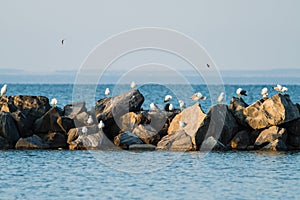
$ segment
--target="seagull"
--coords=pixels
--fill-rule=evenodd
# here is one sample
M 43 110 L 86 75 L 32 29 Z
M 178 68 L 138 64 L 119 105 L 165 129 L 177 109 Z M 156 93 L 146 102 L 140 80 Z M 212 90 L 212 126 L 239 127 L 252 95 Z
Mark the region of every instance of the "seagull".
M 236 93 L 238 96 L 239 99 L 241 96 L 247 96 L 246 92 L 247 94 L 247 91 L 242 89 L 243 88 L 238 88 L 236 91 Z
M 207 65 L 208 69 L 210 66 L 208 63 Z
M 89 115 L 87 122 L 88 125 L 92 125 L 94 122 L 94 121 L 91 115 Z
M 191 96 L 191 98 L 192 100 L 197 101 L 202 100 L 206 100 L 206 97 L 204 96 L 199 92 L 196 93 Z
M 225 93 L 223 92 L 221 92 L 217 100 L 217 101 L 221 103 L 224 99 L 225 95 Z
M 179 121 L 179 123 L 180 127 L 184 127 L 187 126 L 187 123 L 183 121 Z
M 1 89 L 1 96 L 5 95 L 7 91 L 7 84 L 6 85 L 5 83 Z
M 279 92 L 282 92 L 282 86 L 279 84 L 278 83 L 276 87 L 274 87 L 274 91 L 275 90 Z
M 105 93 L 106 96 L 109 96 L 110 94 L 110 89 L 108 88 L 106 88 Z
M 62 46 L 64 44 L 64 40 L 66 39 L 62 39 L 61 42 Z
M 51 99 L 50 105 L 51 103 L 52 107 L 56 107 L 57 103 L 57 99 L 55 98 Z
M 178 101 L 178 102 L 181 109 L 184 109 L 185 107 L 185 103 L 181 100 Z
M 169 111 L 173 111 L 174 109 L 174 108 L 173 104 L 170 104 L 169 107 Z
M 287 87 L 282 87 L 282 88 L 281 92 L 284 93 L 285 93 L 289 90 L 288 89 Z
M 87 127 L 84 126 L 82 129 L 82 133 L 83 135 L 87 135 L 88 131 Z
M 105 125 L 103 121 L 101 119 L 98 125 L 98 128 L 101 129 L 105 127 Z
M 264 87 L 261 91 L 262 98 L 267 98 L 268 96 L 268 88 Z
M 158 106 L 156 104 L 152 103 L 150 105 L 150 110 L 155 111 L 156 111 L 160 110 Z
M 136 86 L 136 84 L 133 80 L 130 85 L 131 89 L 134 89 Z
M 172 98 L 172 96 L 170 95 L 166 95 L 164 99 L 164 102 L 167 102 L 171 100 Z

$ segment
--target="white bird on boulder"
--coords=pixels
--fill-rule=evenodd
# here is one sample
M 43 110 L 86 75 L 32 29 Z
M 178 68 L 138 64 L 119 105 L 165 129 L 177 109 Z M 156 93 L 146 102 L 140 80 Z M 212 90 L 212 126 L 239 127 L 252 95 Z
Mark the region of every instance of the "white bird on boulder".
M 191 98 L 192 100 L 197 101 L 202 100 L 206 100 L 206 97 L 204 96 L 199 92 L 196 93 L 191 96 Z
M 173 111 L 174 109 L 174 108 L 173 104 L 170 104 L 169 107 L 169 111 Z
M 236 93 L 238 96 L 239 99 L 241 96 L 247 96 L 247 91 L 242 89 L 243 88 L 238 88 L 236 91 Z
M 152 111 L 156 111 L 160 110 L 158 106 L 156 104 L 152 103 L 150 105 L 150 110 Z
M 178 101 L 178 102 L 181 109 L 182 111 L 185 107 L 185 103 L 181 100 Z
M 289 90 L 288 89 L 287 87 L 282 87 L 282 88 L 281 92 L 284 93 L 285 93 Z
M 5 95 L 7 91 L 7 84 L 6 85 L 5 83 L 1 89 L 1 96 Z
M 51 103 L 52 107 L 56 107 L 57 103 L 57 99 L 55 98 L 51 99 L 50 105 Z
M 184 127 L 187 126 L 187 123 L 183 121 L 179 121 L 179 123 L 180 127 Z
M 267 98 L 268 96 L 268 88 L 264 87 L 261 91 L 262 98 Z
M 221 92 L 217 100 L 219 103 L 223 102 L 225 95 L 225 93 L 223 92 Z
M 279 84 L 278 83 L 276 87 L 274 87 L 274 91 L 275 90 L 279 92 L 282 92 L 282 86 Z
M 167 102 L 171 100 L 172 98 L 172 96 L 170 95 L 166 95 L 164 99 L 164 102 Z
M 87 135 L 88 131 L 88 130 L 86 126 L 85 125 L 82 129 L 82 135 Z
M 89 115 L 87 122 L 88 125 L 92 125 L 94 122 L 94 121 L 91 115 Z
M 103 121 L 101 119 L 100 122 L 98 124 L 98 128 L 101 129 L 105 127 L 105 125 Z
M 110 94 L 110 89 L 108 88 L 106 88 L 105 93 L 106 96 L 109 96 Z
M 130 85 L 131 89 L 134 89 L 136 86 L 136 84 L 133 80 Z

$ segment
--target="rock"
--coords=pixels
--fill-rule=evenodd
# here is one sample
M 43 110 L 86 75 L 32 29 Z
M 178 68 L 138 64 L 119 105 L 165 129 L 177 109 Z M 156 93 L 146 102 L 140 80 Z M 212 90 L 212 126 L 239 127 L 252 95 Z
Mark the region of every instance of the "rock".
M 142 94 L 137 90 L 130 90 L 128 93 L 122 94 L 118 96 L 110 98 L 104 98 L 97 101 L 96 104 L 95 110 L 97 121 L 98 121 L 102 120 L 105 124 L 104 132 L 106 133 L 109 139 L 113 141 L 114 137 L 118 135 L 120 131 L 120 126 L 122 126 L 118 124 L 120 118 L 127 113 L 132 112 L 137 112 L 141 110 L 141 106 L 144 102 L 144 98 Z M 115 125 L 117 124 L 118 126 Z
M 145 121 L 146 116 L 142 113 L 137 114 L 133 112 L 129 112 L 124 115 L 117 120 L 116 125 L 118 125 L 122 133 L 127 131 L 132 132 L 134 128 Z
M 33 136 L 25 138 L 20 138 L 16 144 L 15 147 L 17 149 L 45 149 L 49 148 L 49 145 L 44 142 L 43 141 L 41 138 L 36 135 L 33 135 Z
M 160 140 L 157 145 L 157 150 L 170 150 L 187 151 L 191 151 L 196 149 L 196 147 L 193 143 L 191 136 L 184 131 L 186 130 L 181 129 L 175 133 L 167 135 Z
M 267 145 L 260 149 L 260 150 L 264 150 L 279 151 L 285 151 L 289 149 L 287 147 L 283 140 L 280 138 L 279 138 L 275 140 L 267 144 Z
M 27 118 L 25 114 L 21 113 L 23 112 L 18 110 L 12 113 L 11 112 L 11 117 L 12 116 L 14 120 L 20 135 L 20 137 L 24 137 L 23 138 L 32 136 L 33 134 L 33 122 Z
M 27 96 L 19 95 L 17 96 L 9 96 L 8 98 L 8 102 L 10 110 L 10 112 L 14 112 L 18 110 L 20 111 L 32 122 L 41 117 L 51 108 L 49 104 L 49 100 L 47 97 L 39 96 Z M 3 104 L 2 97 L 0 103 L 1 110 L 3 105 L 5 106 L 6 102 Z
M 223 104 L 219 104 L 212 107 L 211 107 L 207 115 L 200 126 L 196 134 L 196 141 L 197 149 L 200 149 L 203 141 L 207 138 L 211 136 L 226 146 L 230 144 L 229 143 L 236 133 L 239 131 L 240 127 L 237 123 L 235 119 L 227 106 Z
M 129 150 L 140 151 L 153 151 L 157 148 L 156 147 L 155 145 L 147 144 L 134 144 L 129 146 Z
M 10 147 L 9 143 L 8 142 L 5 138 L 0 136 L 0 149 L 9 149 Z
M 242 126 L 246 128 L 250 127 L 249 126 L 245 121 L 246 117 L 245 118 L 244 112 L 243 114 L 245 108 L 248 107 L 248 104 L 244 102 L 245 101 L 241 98 L 232 97 L 231 101 L 230 102 L 230 107 L 229 107 L 235 118 L 238 123 Z
M 87 112 L 87 111 L 86 107 L 85 102 L 76 102 L 74 103 L 65 105 L 64 108 L 63 115 L 68 117 L 69 118 L 73 119 L 79 114 L 83 112 Z
M 262 131 L 261 132 L 255 142 L 254 146 L 256 147 L 260 147 L 265 146 L 280 138 L 284 143 L 286 141 L 287 133 L 286 129 L 285 128 L 281 128 L 276 126 L 273 126 L 269 128 Z
M 138 125 L 133 131 L 133 133 L 139 137 L 143 142 L 147 144 L 151 144 L 156 145 L 161 138 L 161 137 L 155 129 L 149 125 Z
M 77 139 L 79 135 L 85 135 L 82 132 L 83 127 L 78 127 L 80 128 L 74 128 L 70 129 L 68 133 L 67 134 L 67 143 L 70 144 L 75 140 Z M 86 126 L 87 130 L 87 135 L 97 133 L 99 130 L 97 126 L 98 125 L 94 125 L 90 126 Z
M 75 128 L 75 124 L 73 119 L 69 118 L 70 117 L 60 116 L 62 117 L 58 117 L 57 122 L 57 123 L 63 131 L 64 133 L 68 133 L 70 129 Z
M 300 114 L 297 106 L 292 103 L 288 95 L 276 94 L 262 103 L 258 101 L 244 109 L 244 114 L 246 117 L 246 122 L 254 129 L 262 129 L 267 128 L 271 126 L 277 126 L 294 120 L 299 118 Z
M 295 150 L 300 149 L 300 136 L 297 136 L 292 134 L 288 134 L 286 142 L 286 144 L 293 147 L 292 149 Z
M 87 121 L 89 117 L 89 114 L 86 112 L 82 112 L 80 113 L 73 118 L 74 119 L 74 123 L 76 127 L 80 127 L 88 125 Z
M 291 134 L 295 136 L 300 136 L 300 119 L 296 119 L 296 120 L 291 121 L 284 124 L 282 126 L 287 129 L 289 135 L 290 134 Z
M 230 145 L 232 149 L 243 150 L 247 150 L 248 146 L 250 145 L 249 130 L 241 130 L 243 131 L 239 131 L 233 138 L 230 143 Z
M 108 139 L 102 130 L 100 130 L 96 133 L 95 133 L 87 135 L 82 135 L 77 138 L 74 142 L 72 142 L 70 146 L 69 146 L 71 150 L 79 149 L 94 150 L 114 150 L 118 148 Z
M 226 149 L 225 145 L 220 142 L 221 141 L 216 140 L 213 136 L 209 136 L 208 138 L 204 140 L 201 146 L 201 147 L 200 151 L 204 151 L 219 150 L 226 150 Z
M 114 142 L 115 145 L 119 147 L 122 147 L 124 149 L 128 149 L 129 146 L 135 144 L 143 144 L 143 142 L 134 134 L 130 132 L 125 132 L 123 133 L 122 133 L 115 137 Z
M 18 130 L 14 122 L 14 120 L 10 114 L 11 113 L 1 112 L 0 110 L 0 136 L 4 137 L 8 142 L 10 145 L 10 147 L 14 147 L 15 144 L 19 139 L 20 138 Z
M 68 144 L 67 143 L 67 135 L 63 133 L 55 132 L 54 133 L 50 133 L 48 134 L 44 137 L 44 141 L 48 144 L 49 144 L 49 148 L 54 149 L 63 148 L 67 148 Z
M 206 116 L 206 115 L 202 110 L 199 104 L 197 103 L 192 106 L 185 109 L 182 112 L 175 116 L 170 125 L 168 129 L 168 135 L 176 133 L 181 130 L 182 130 L 192 138 L 193 144 L 195 147 L 196 145 L 195 136 L 201 125 Z M 185 122 L 187 125 L 184 127 L 180 127 L 180 121 Z
M 59 132 L 65 132 L 57 122 L 58 118 L 62 115 L 57 107 L 53 107 L 46 113 L 41 117 L 35 121 L 34 126 L 34 132 L 36 133 L 40 133 Z

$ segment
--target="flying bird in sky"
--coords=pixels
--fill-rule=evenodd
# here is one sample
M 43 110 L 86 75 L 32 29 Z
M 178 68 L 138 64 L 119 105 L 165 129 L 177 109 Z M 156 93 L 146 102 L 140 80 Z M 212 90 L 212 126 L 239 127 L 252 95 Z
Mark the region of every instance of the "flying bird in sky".
M 62 45 L 64 45 L 64 43 L 65 39 L 62 39 L 61 42 Z

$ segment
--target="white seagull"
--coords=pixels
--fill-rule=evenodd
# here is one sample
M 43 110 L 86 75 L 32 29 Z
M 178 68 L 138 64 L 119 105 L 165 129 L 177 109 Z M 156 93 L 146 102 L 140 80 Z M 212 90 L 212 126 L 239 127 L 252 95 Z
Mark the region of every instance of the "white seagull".
M 178 102 L 181 109 L 181 110 L 185 108 L 185 103 L 181 100 L 178 101 Z
M 221 92 L 217 100 L 219 103 L 223 102 L 225 95 L 225 93 L 223 92 Z
M 98 128 L 101 129 L 105 127 L 105 125 L 103 121 L 101 119 L 100 122 L 98 124 Z
M 204 96 L 199 92 L 196 93 L 191 96 L 191 98 L 192 100 L 197 101 L 202 100 L 206 100 L 206 97 Z
M 170 95 L 166 95 L 164 99 L 164 102 L 167 102 L 171 100 L 172 98 L 172 96 Z
M 279 92 L 282 92 L 282 86 L 279 84 L 278 83 L 276 87 L 274 87 L 274 91 L 275 90 Z
M 243 88 L 238 88 L 236 91 L 236 93 L 238 96 L 239 99 L 241 96 L 247 96 L 247 91 L 242 89 Z
M 1 96 L 5 95 L 7 91 L 7 84 L 6 85 L 5 83 L 1 89 Z
M 282 88 L 281 92 L 284 93 L 285 93 L 289 90 L 288 89 L 287 87 L 282 87 Z
M 88 131 L 87 127 L 84 126 L 82 129 L 82 133 L 83 135 L 87 135 Z
M 56 107 L 57 103 L 57 99 L 55 98 L 51 99 L 50 105 L 51 103 L 52 107 Z
M 91 115 L 89 115 L 87 122 L 88 125 L 92 125 L 94 122 L 94 121 Z
M 110 94 L 110 89 L 108 88 L 106 88 L 105 93 L 106 96 L 109 96 Z
M 150 105 L 150 110 L 152 111 L 156 111 L 160 110 L 158 106 L 156 104 L 152 103 Z
M 184 127 L 187 126 L 187 123 L 183 121 L 179 121 L 179 123 L 180 127 Z
M 169 107 L 169 111 L 173 111 L 174 109 L 174 108 L 173 104 L 170 104 Z
M 131 89 L 134 89 L 136 86 L 136 84 L 133 80 L 130 85 Z
M 267 98 L 268 96 L 268 88 L 264 87 L 261 91 L 262 98 Z

